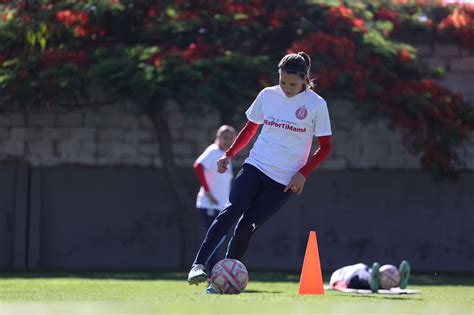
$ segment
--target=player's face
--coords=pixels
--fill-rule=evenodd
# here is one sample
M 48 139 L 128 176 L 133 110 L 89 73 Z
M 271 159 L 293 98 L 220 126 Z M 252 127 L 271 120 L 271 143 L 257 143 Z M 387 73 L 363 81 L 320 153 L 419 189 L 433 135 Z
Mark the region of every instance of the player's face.
M 234 132 L 232 131 L 223 131 L 220 136 L 217 138 L 219 147 L 224 151 L 228 149 L 233 142 L 236 136 Z
M 304 81 L 299 75 L 295 74 L 290 74 L 284 71 L 280 71 L 280 79 L 279 83 L 281 88 L 287 97 L 291 97 L 296 95 L 300 93 L 303 89 Z

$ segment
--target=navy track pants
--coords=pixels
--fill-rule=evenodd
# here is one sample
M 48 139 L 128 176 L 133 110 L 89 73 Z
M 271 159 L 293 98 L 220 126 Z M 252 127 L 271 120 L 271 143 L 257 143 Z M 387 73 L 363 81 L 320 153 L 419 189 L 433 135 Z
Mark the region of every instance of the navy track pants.
M 291 191 L 283 192 L 285 186 L 273 180 L 251 164 L 244 164 L 236 177 L 230 193 L 228 202 L 211 225 L 199 250 L 194 263 L 205 265 L 209 259 L 222 244 L 230 228 L 238 220 L 232 237 L 228 245 L 226 257 L 241 260 L 248 247 L 250 239 L 257 229 L 265 223 L 270 218 L 285 204 L 292 194 Z

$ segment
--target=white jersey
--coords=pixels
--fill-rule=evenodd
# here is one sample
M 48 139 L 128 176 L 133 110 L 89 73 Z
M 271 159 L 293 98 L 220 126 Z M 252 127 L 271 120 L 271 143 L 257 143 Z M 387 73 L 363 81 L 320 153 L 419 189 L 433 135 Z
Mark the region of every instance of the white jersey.
M 217 205 L 211 203 L 209 199 L 205 195 L 205 191 L 202 185 L 197 196 L 196 206 L 197 208 L 212 209 L 217 209 L 221 210 L 227 202 L 229 196 L 232 178 L 233 178 L 232 165 L 233 164 L 229 163 L 227 171 L 222 174 L 217 172 L 217 160 L 222 157 L 225 152 L 219 148 L 218 144 L 212 144 L 207 147 L 205 151 L 197 158 L 196 163 L 202 164 L 204 167 L 204 175 L 210 191 L 211 193 L 218 201 Z
M 337 270 L 331 275 L 330 282 L 330 287 L 333 287 L 335 283 L 341 281 L 347 284 L 354 274 L 356 272 L 361 269 L 366 269 L 367 267 L 368 266 L 362 263 L 359 263 L 354 265 L 346 266 Z
M 327 106 L 323 98 L 309 89 L 292 97 L 286 97 L 279 85 L 263 89 L 246 112 L 247 119 L 258 124 L 263 124 L 262 129 L 245 163 L 249 163 L 280 184 L 287 185 L 294 174 L 306 164 L 312 146 L 313 136 L 326 136 L 332 134 Z

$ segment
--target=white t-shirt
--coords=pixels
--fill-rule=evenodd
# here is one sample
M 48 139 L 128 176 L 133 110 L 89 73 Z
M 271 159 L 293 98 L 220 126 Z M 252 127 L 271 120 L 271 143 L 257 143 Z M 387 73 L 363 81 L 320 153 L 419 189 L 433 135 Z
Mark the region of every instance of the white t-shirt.
M 357 264 L 343 267 L 333 272 L 330 279 L 330 285 L 332 288 L 337 281 L 341 281 L 347 284 L 348 284 L 348 280 L 354 275 L 354 273 L 361 269 L 366 269 L 367 267 L 368 266 L 362 263 Z
M 222 157 L 225 152 L 220 149 L 218 145 L 214 143 L 207 147 L 205 151 L 197 158 L 196 163 L 202 164 L 204 167 L 204 175 L 210 191 L 211 193 L 218 201 L 217 205 L 211 203 L 209 199 L 204 195 L 205 191 L 202 185 L 197 196 L 196 207 L 198 208 L 213 209 L 217 209 L 221 210 L 227 202 L 229 196 L 232 178 L 233 178 L 232 165 L 233 164 L 229 163 L 227 171 L 222 174 L 217 172 L 217 160 Z
M 278 85 L 263 89 L 246 112 L 247 119 L 255 123 L 264 125 L 245 163 L 252 164 L 268 176 L 280 184 L 287 185 L 294 174 L 306 164 L 311 148 L 313 136 L 326 136 L 332 134 L 327 106 L 323 98 L 309 89 L 292 97 L 287 97 Z

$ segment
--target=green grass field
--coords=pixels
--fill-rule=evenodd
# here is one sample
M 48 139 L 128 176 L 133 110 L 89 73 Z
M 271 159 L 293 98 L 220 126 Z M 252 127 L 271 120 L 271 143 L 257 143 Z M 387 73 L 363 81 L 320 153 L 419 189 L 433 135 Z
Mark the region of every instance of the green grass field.
M 271 273 L 261 273 L 255 272 L 250 275 L 250 281 L 245 292 L 239 295 L 203 295 L 205 286 L 188 286 L 184 273 L 46 273 L 36 274 L 0 273 L 0 315 L 15 314 L 189 314 L 330 314 L 474 314 L 474 277 L 470 276 L 452 276 L 416 275 L 411 278 L 409 289 L 418 289 L 422 291 L 420 295 L 366 295 L 346 294 L 330 291 L 321 296 L 301 296 L 297 294 L 299 276 L 295 274 Z

